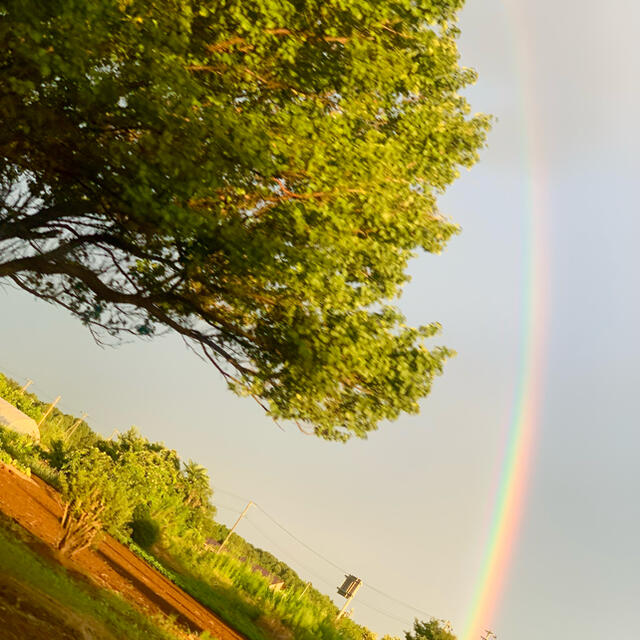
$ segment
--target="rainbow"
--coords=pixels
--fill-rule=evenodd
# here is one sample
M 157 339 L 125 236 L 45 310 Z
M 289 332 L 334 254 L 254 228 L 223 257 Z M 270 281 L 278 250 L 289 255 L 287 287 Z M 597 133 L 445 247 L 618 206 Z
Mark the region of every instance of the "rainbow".
M 523 118 L 525 159 L 528 166 L 527 201 L 523 241 L 524 256 L 522 274 L 521 346 L 519 358 L 520 364 L 513 405 L 506 435 L 501 466 L 482 565 L 463 635 L 463 640 L 480 640 L 486 629 L 493 629 L 496 613 L 504 591 L 510 564 L 516 545 L 526 500 L 529 477 L 535 448 L 535 439 L 542 397 L 543 362 L 548 311 L 547 289 L 549 260 L 546 249 L 545 217 L 546 209 L 542 150 L 539 145 L 535 116 L 530 53 L 526 40 L 527 28 L 524 16 L 520 15 L 515 0 L 503 0 L 514 41 L 515 61 L 519 79 Z

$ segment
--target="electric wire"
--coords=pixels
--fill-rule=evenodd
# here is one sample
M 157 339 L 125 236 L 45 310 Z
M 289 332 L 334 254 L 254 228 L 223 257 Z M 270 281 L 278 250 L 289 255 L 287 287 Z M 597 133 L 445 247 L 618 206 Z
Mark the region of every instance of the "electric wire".
M 287 529 L 268 513 L 259 505 L 255 503 L 258 509 L 279 527 L 294 539 L 306 548 L 332 566 L 345 574 L 349 573 L 347 570 L 339 566 L 325 556 L 321 554 L 305 543 Z M 365 582 L 363 582 L 363 587 L 367 587 L 371 590 L 401 605 L 428 617 L 431 617 L 431 614 L 400 600 Z
M 308 545 L 294 534 L 287 529 L 267 512 L 258 504 L 255 506 L 268 518 L 281 529 L 299 543 L 314 554 L 322 559 L 333 567 L 342 572 L 348 574 L 349 572 L 321 554 Z
M 396 598 L 386 593 L 367 583 L 363 583 L 363 587 L 365 587 L 394 602 L 423 615 L 429 617 L 433 617 L 432 615 L 422 610 Z
M 317 580 L 328 586 L 329 588 L 333 588 L 334 586 L 332 582 L 319 575 L 316 571 L 309 568 L 306 564 L 301 562 L 289 552 L 276 542 L 269 536 L 249 518 L 247 518 L 247 522 L 267 540 L 283 553 L 289 557 L 298 566 L 302 568 L 306 572 Z
M 241 511 L 235 507 L 230 507 L 226 505 L 216 503 L 215 507 L 218 509 L 223 509 L 227 511 L 229 511 L 233 513 L 240 513 Z
M 268 535 L 247 515 L 246 521 L 268 541 L 292 560 L 309 574 L 333 590 L 335 585 L 322 577 L 314 570 L 309 569 L 309 567 L 302 563 Z M 357 604 L 365 607 L 376 612 L 381 615 L 403 624 L 407 623 L 406 619 L 402 619 L 386 611 L 384 611 L 370 604 L 360 597 Z
M 253 502 L 256 507 L 277 526 L 309 551 L 326 562 L 334 568 L 346 574 L 350 573 L 348 571 L 308 545 L 279 522 L 257 503 Z M 368 589 L 406 608 L 429 618 L 435 617 L 433 615 L 421 609 L 403 601 L 395 597 L 368 583 L 363 581 L 363 587 Z M 399 621 L 404 622 L 395 617 L 376 608 L 360 600 L 361 604 L 382 614 Z M 216 490 L 241 500 L 248 502 L 246 498 L 225 490 Z
M 385 616 L 389 618 L 402 624 L 407 624 L 407 619 L 402 619 L 398 617 L 387 612 L 381 610 L 371 605 L 359 598 L 358 601 L 358 605 L 362 605 L 369 609 L 374 611 L 381 615 Z
M 237 499 L 242 501 L 246 503 L 250 501 L 249 500 L 232 492 L 222 489 L 218 488 L 214 488 L 217 493 L 222 493 L 229 496 Z

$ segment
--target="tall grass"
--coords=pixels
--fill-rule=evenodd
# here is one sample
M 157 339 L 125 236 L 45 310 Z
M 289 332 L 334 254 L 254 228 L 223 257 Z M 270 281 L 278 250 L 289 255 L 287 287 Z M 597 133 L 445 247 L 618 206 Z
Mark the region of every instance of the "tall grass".
M 171 558 L 172 568 L 134 544 L 128 544 L 134 551 L 197 600 L 209 608 L 229 624 L 252 640 L 268 640 L 269 634 L 263 629 L 273 623 L 283 626 L 295 640 L 360 640 L 367 630 L 347 618 L 335 624 L 338 609 L 327 597 L 325 605 L 302 595 L 302 589 L 291 589 L 280 591 L 270 589 L 270 583 L 262 574 L 254 572 L 245 562 L 224 554 L 217 555 L 205 550 L 174 549 Z

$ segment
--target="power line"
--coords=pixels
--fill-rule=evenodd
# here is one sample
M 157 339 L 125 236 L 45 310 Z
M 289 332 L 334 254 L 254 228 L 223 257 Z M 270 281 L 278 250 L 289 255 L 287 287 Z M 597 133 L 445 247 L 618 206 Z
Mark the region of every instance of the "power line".
M 287 529 L 274 518 L 267 512 L 258 504 L 256 504 L 257 508 L 275 524 L 300 544 L 313 553 L 322 559 L 333 567 L 340 571 L 348 574 L 349 572 L 342 568 L 326 557 L 318 552 L 308 545 L 294 534 Z
M 349 573 L 347 570 L 337 565 L 332 561 L 309 546 L 292 533 L 270 515 L 258 504 L 255 506 L 261 511 L 280 528 L 302 545 L 316 555 L 335 568 L 345 573 Z M 363 582 L 363 586 L 368 588 L 381 595 L 399 604 L 428 617 L 432 615 L 418 608 L 408 604 L 400 600 L 365 582 Z
M 229 491 L 217 488 L 214 488 L 214 491 L 218 493 L 222 493 L 226 495 L 230 496 L 242 501 L 245 504 L 248 500 L 245 498 Z
M 319 580 L 324 584 L 332 588 L 335 586 L 332 583 L 322 577 L 315 571 L 310 569 L 277 543 L 260 528 L 256 524 L 250 517 L 247 517 L 246 521 L 267 540 L 291 558 L 296 564 L 304 569 L 308 574 L 313 575 L 315 579 Z M 377 608 L 359 598 L 358 603 L 386 617 L 403 624 L 408 622 L 404 619 L 399 618 L 390 613 Z
M 333 589 L 334 585 L 329 581 L 323 577 L 320 576 L 316 571 L 311 569 L 292 555 L 285 549 L 277 543 L 260 528 L 249 517 L 245 520 L 267 540 L 296 563 L 296 565 L 302 568 L 316 579 Z
M 276 525 L 300 544 L 315 555 L 323 560 L 336 569 L 346 574 L 350 573 L 325 556 L 311 547 L 290 531 L 272 516 L 262 507 L 258 504 L 254 502 L 255 506 L 268 518 Z M 367 587 L 378 594 L 404 607 L 429 618 L 433 617 L 433 615 L 419 608 L 409 604 L 389 594 L 366 582 L 363 582 L 363 587 Z M 224 490 L 217 490 L 223 493 L 233 496 L 241 500 L 245 500 L 245 498 Z M 394 617 L 362 602 L 366 606 L 392 618 Z M 393 619 L 398 620 L 398 618 Z
M 359 598 L 358 603 L 382 615 L 394 620 L 403 624 L 407 624 L 407 620 L 399 618 L 387 612 L 381 610 L 367 603 Z
M 218 509 L 224 509 L 233 513 L 240 513 L 240 510 L 235 507 L 230 507 L 226 505 L 218 504 L 214 506 Z
M 405 607 L 421 614 L 428 617 L 433 617 L 432 615 L 418 608 L 408 604 L 380 590 L 367 583 L 364 583 L 363 586 L 368 588 L 373 591 Z

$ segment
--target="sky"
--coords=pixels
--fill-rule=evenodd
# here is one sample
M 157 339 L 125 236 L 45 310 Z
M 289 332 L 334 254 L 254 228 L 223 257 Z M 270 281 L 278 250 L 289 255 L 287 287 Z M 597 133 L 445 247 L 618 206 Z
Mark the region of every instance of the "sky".
M 344 577 L 338 567 L 361 577 L 365 585 L 353 601 L 354 618 L 382 635 L 409 629 L 415 616 L 448 619 L 461 640 L 480 640 L 470 618 L 479 609 L 477 625 L 494 630 L 500 640 L 638 638 L 636 609 L 640 598 L 640 432 L 636 412 L 640 351 L 640 266 L 637 173 L 640 129 L 635 116 L 640 99 L 639 3 L 629 0 L 597 3 L 593 0 L 470 0 L 460 19 L 462 63 L 478 69 L 478 83 L 467 92 L 474 110 L 495 114 L 496 121 L 480 163 L 462 177 L 441 200 L 441 209 L 464 229 L 441 256 L 420 255 L 411 265 L 412 280 L 399 303 L 412 323 L 442 322 L 441 342 L 457 350 L 419 414 L 384 426 L 365 441 L 326 443 L 287 426 L 282 432 L 250 400 L 233 397 L 213 370 L 171 336 L 104 349 L 96 345 L 87 331 L 67 313 L 6 288 L 0 290 L 0 370 L 22 381 L 29 377 L 43 400 L 62 395 L 60 405 L 66 412 L 89 414 L 88 422 L 103 435 L 135 425 L 150 439 L 160 441 L 209 468 L 221 521 L 231 525 L 249 499 L 320 555 L 299 544 L 258 509 L 251 509 L 237 532 L 283 559 L 325 593 L 333 594 Z M 482 582 L 505 470 L 505 451 L 517 425 L 526 425 L 529 445 L 514 462 L 521 484 L 513 501 L 511 538 L 503 537 L 490 578 L 500 589 Z

